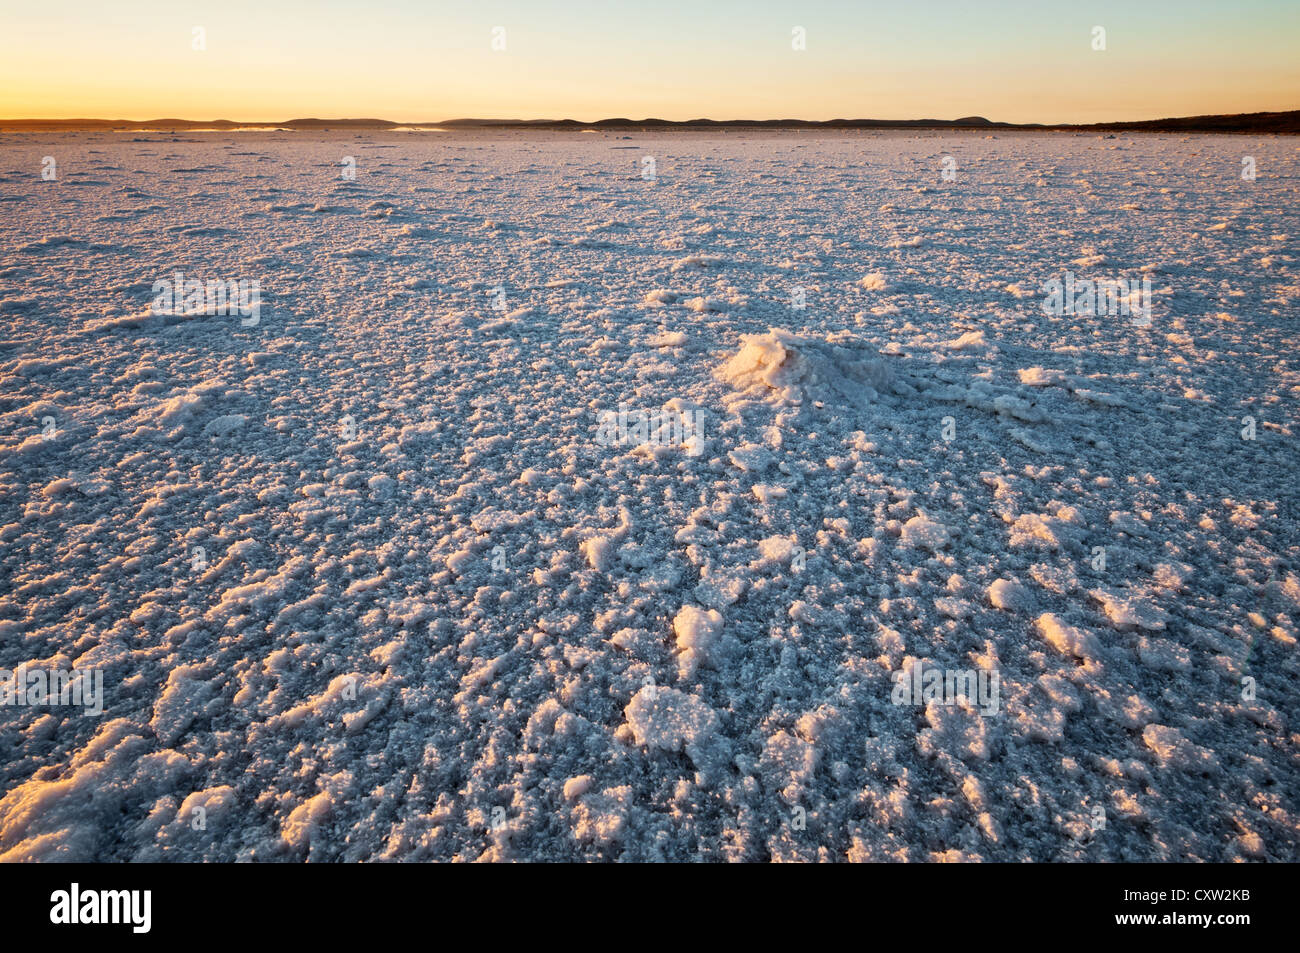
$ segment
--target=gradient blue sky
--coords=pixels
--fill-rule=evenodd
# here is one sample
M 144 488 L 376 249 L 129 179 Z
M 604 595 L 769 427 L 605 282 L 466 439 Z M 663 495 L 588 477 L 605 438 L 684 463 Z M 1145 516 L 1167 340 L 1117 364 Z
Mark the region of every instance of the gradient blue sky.
M 219 118 L 265 121 L 305 116 L 361 116 L 414 121 L 467 117 L 849 118 L 953 118 L 975 114 L 1008 121 L 1068 122 L 1300 108 L 1300 1 L 1244 0 L 1235 3 L 1012 1 L 987 4 L 946 0 L 881 3 L 834 0 L 721 2 L 585 0 L 343 3 L 263 0 L 22 3 L 4 0 L 0 36 L 0 117 Z M 791 50 L 791 30 L 806 28 L 807 51 Z M 1107 50 L 1091 49 L 1093 26 L 1107 29 Z M 490 49 L 494 26 L 506 28 L 506 51 Z M 206 29 L 206 51 L 191 49 L 193 27 Z

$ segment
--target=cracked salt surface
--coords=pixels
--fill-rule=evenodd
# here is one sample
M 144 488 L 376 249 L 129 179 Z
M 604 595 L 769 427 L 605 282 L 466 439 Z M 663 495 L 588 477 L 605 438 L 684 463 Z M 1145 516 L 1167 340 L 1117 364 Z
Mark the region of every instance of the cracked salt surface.
M 0 316 L 0 669 L 103 671 L 105 714 L 58 706 L 0 705 L 0 859 L 171 859 L 1296 860 L 1299 549 L 1296 520 L 1297 155 L 1287 139 L 1159 135 L 780 133 L 638 135 L 639 154 L 657 156 L 658 180 L 642 181 L 605 134 L 502 133 L 125 136 L 119 133 L 0 135 Z M 1100 281 L 1149 274 L 1155 301 L 1150 328 L 1092 314 L 1044 315 L 1038 288 L 1068 272 Z M 151 284 L 174 273 L 261 283 L 261 319 L 150 312 Z M 601 411 L 703 412 L 698 454 L 670 442 L 595 440 Z M 997 673 L 1001 703 L 890 700 L 895 679 L 937 670 Z M 1261 172 L 1254 183 L 1233 178 L 1247 145 Z M 938 185 L 943 155 L 959 157 L 961 180 Z M 58 154 L 60 181 L 41 182 L 38 159 Z M 337 179 L 340 156 L 356 156 L 356 181 Z

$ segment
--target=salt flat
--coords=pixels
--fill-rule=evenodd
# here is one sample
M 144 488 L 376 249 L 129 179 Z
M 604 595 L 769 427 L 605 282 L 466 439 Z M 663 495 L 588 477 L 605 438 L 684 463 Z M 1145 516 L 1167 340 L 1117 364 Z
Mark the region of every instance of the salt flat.
M 1300 152 L 1293 139 L 1216 136 L 827 132 L 83 133 L 0 136 L 0 670 L 103 673 L 103 714 L 12 698 L 0 711 L 0 859 L 189 860 L 1297 860 L 1300 837 L 1297 472 Z M 1150 280 L 1150 326 L 1122 314 L 1044 313 L 1046 282 Z M 259 312 L 152 306 L 177 271 L 189 279 L 258 283 Z M 929 672 L 975 674 L 983 697 L 919 694 Z

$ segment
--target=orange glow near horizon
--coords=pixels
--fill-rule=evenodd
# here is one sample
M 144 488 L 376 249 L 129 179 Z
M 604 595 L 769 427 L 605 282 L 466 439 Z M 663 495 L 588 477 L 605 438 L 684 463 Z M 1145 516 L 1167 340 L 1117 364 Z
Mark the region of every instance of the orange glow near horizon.
M 842 3 L 721 5 L 700 11 L 674 1 L 619 10 L 586 2 L 489 3 L 439 12 L 391 1 L 374 10 L 299 3 L 257 4 L 236 0 L 217 10 L 197 4 L 133 3 L 130 12 L 101 10 L 77 0 L 56 10 L 34 7 L 7 14 L 0 69 L 0 118 L 225 119 L 266 123 L 306 117 L 433 121 L 462 117 L 529 118 L 941 118 L 975 115 L 1012 122 L 1085 122 L 1300 108 L 1300 7 L 1268 0 L 1225 7 L 1195 3 L 1133 11 L 1122 4 L 1102 3 L 1085 15 L 1017 1 L 979 12 L 944 2 L 923 11 L 869 10 Z M 1105 29 L 1105 50 L 1094 49 L 1096 25 Z

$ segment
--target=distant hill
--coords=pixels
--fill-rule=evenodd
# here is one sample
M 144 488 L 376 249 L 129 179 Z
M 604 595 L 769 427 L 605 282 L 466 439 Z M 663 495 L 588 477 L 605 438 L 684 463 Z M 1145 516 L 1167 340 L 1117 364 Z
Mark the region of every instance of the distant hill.
M 1266 112 L 1228 115 L 1214 115 L 1080 126 L 1074 128 L 1117 130 L 1183 132 L 1262 133 L 1293 134 L 1300 132 L 1300 111 Z
M 321 119 L 301 118 L 275 123 L 222 120 L 204 121 L 177 119 L 160 119 L 141 121 L 94 119 L 0 119 L 0 129 L 19 131 L 95 129 L 182 130 L 204 128 L 270 127 L 291 130 L 426 128 L 535 128 L 561 130 L 600 129 L 819 128 L 830 129 L 922 128 L 941 129 L 1177 132 L 1175 133 L 1300 134 L 1300 110 L 1280 112 L 1266 112 L 1082 124 L 999 123 L 976 115 L 952 120 L 928 119 L 900 120 L 860 119 L 837 119 L 822 121 L 787 119 L 751 120 L 717 120 L 704 118 L 685 121 L 615 118 L 584 122 L 574 120 L 456 119 L 437 122 L 408 123 L 366 118 Z

